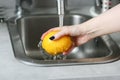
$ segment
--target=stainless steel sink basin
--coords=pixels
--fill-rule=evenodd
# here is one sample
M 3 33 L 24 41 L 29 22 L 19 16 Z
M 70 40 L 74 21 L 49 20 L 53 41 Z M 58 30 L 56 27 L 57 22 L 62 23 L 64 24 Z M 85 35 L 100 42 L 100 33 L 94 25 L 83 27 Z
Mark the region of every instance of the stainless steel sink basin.
M 20 18 L 19 19 L 13 18 L 8 21 L 8 27 L 10 35 L 13 48 L 15 57 L 20 61 L 27 64 L 31 65 L 40 66 L 45 66 L 62 65 L 68 65 L 83 64 L 87 64 L 104 63 L 111 62 L 119 59 L 120 55 L 120 51 L 119 48 L 116 43 L 112 40 L 110 36 L 107 35 L 96 38 L 92 40 L 85 44 L 75 48 L 69 55 L 67 55 L 66 59 L 62 60 L 44 60 L 42 56 L 41 55 L 39 48 L 37 46 L 40 40 L 41 35 L 50 28 L 58 26 L 59 23 L 58 22 L 59 19 L 58 15 L 39 15 L 35 16 L 28 16 Z M 70 25 L 79 24 L 91 18 L 91 17 L 83 15 L 77 14 L 68 14 L 70 15 L 65 15 L 64 21 L 64 25 Z

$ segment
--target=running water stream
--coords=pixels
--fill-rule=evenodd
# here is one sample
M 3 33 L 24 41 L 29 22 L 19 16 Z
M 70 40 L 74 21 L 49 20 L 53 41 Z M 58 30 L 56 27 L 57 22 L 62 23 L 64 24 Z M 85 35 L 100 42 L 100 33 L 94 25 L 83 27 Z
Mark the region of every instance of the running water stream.
M 59 19 L 59 27 L 62 27 L 64 23 L 64 0 L 57 0 L 57 7 Z M 53 56 L 53 60 L 62 59 L 63 59 L 63 56 L 57 55 L 55 56 Z
M 65 8 L 64 4 L 64 0 L 57 0 L 57 6 L 59 19 L 59 27 L 62 27 L 64 23 L 64 6 Z M 61 54 L 53 56 L 49 56 L 48 55 L 49 59 L 54 60 L 62 60 L 66 59 L 66 56 Z M 41 52 L 42 54 L 43 52 L 43 57 L 45 57 L 45 52 L 43 49 L 42 51 L 41 42 L 42 44 L 41 40 L 38 45 L 39 48 L 40 46 Z M 43 58 L 45 59 L 47 58 Z

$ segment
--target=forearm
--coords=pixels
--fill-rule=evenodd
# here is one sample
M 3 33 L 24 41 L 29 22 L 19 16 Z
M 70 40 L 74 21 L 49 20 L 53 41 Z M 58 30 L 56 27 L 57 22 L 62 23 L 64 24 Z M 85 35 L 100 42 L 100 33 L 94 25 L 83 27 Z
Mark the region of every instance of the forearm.
M 80 27 L 83 27 L 85 31 L 86 34 L 90 35 L 91 38 L 96 38 L 94 37 L 101 36 L 102 35 L 111 33 L 120 31 L 120 4 L 118 5 L 104 13 L 100 15 L 99 16 L 92 19 L 82 24 L 80 24 Z

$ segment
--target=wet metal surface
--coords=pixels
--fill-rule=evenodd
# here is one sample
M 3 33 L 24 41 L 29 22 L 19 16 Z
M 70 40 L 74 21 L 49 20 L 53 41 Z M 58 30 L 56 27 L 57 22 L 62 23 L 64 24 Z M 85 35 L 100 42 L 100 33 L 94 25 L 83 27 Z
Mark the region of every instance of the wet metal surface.
M 62 65 L 66 65 L 85 64 L 89 64 L 102 63 L 111 62 L 119 59 L 120 55 L 119 48 L 113 40 L 107 35 L 100 37 L 97 38 L 90 41 L 85 44 L 75 48 L 69 55 L 65 56 L 65 59 L 56 60 L 54 59 L 47 59 L 43 58 L 43 57 L 40 50 L 37 45 L 38 45 L 41 36 L 44 32 L 53 27 L 59 26 L 59 16 L 57 15 L 40 15 L 38 16 L 29 16 L 23 17 L 15 21 L 14 22 L 15 18 L 12 18 L 8 23 L 8 27 L 10 35 L 13 48 L 15 57 L 22 62 L 30 65 L 41 66 L 47 66 Z M 79 24 L 91 18 L 88 16 L 79 15 L 79 14 L 74 15 L 70 14 L 72 15 L 65 15 L 64 18 L 64 25 L 70 25 Z

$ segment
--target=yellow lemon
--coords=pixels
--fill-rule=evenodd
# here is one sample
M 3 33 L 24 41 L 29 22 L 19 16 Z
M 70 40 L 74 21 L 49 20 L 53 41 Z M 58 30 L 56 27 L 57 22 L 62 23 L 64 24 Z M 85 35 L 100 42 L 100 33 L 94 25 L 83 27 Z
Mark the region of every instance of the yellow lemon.
M 52 31 L 50 32 L 46 35 L 45 36 L 42 43 L 42 48 L 48 53 L 52 55 L 56 55 L 66 51 L 72 46 L 72 41 L 70 36 L 64 36 L 56 40 L 50 40 L 50 37 L 55 35 L 58 31 Z

